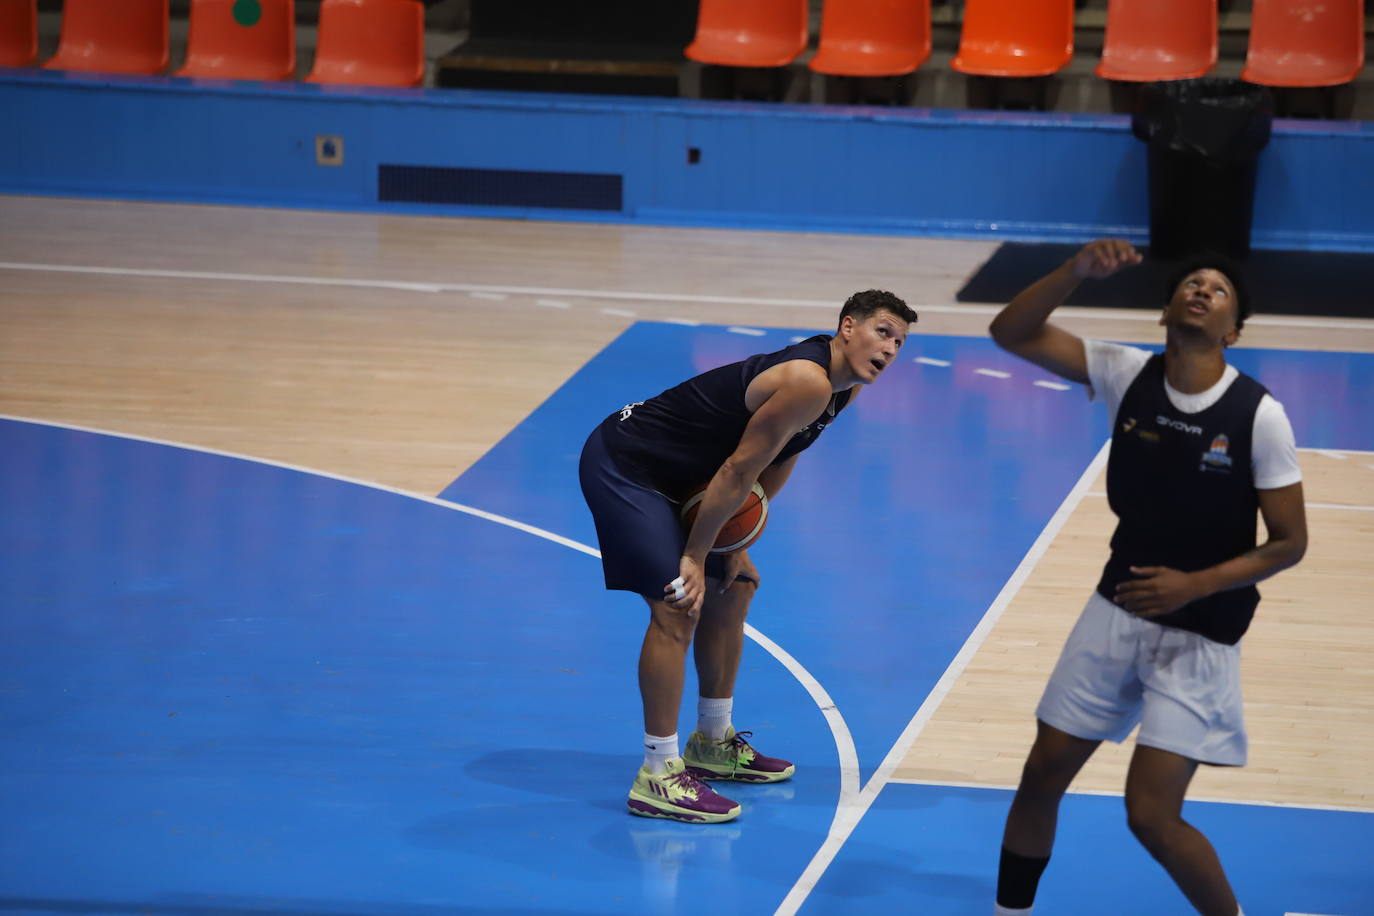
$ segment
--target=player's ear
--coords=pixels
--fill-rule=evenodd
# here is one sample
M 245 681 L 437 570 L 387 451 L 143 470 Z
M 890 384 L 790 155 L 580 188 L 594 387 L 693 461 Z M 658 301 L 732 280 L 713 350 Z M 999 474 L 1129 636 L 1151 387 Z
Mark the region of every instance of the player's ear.
M 852 334 L 856 323 L 853 315 L 847 315 L 842 318 L 840 325 L 840 335 L 844 340 L 848 340 Z

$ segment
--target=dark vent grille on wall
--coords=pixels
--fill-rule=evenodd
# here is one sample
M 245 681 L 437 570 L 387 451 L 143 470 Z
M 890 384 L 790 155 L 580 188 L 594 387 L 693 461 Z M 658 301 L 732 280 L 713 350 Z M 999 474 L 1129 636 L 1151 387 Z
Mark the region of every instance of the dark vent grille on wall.
M 529 207 L 608 211 L 621 211 L 623 175 L 614 174 L 553 172 L 390 165 L 379 165 L 378 199 L 382 201 L 487 206 Z

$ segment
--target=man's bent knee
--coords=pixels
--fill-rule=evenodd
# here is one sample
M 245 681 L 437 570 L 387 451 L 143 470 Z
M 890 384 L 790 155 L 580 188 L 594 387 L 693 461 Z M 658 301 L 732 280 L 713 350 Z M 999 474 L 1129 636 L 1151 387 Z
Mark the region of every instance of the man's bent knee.
M 1150 797 L 1132 796 L 1128 795 L 1125 801 L 1128 828 L 1143 846 L 1152 852 L 1160 849 L 1173 829 L 1181 823 L 1181 819 L 1164 805 Z
M 732 623 L 736 625 L 742 625 L 747 616 L 756 587 L 751 581 L 738 580 L 723 592 L 720 591 L 721 579 L 707 578 L 707 591 L 702 609 L 702 617 L 710 619 L 714 624 Z
M 652 601 L 650 605 L 651 613 L 650 628 L 657 631 L 675 642 L 680 643 L 683 648 L 690 644 L 699 619 L 698 615 L 689 615 L 686 609 L 677 609 L 665 602 Z

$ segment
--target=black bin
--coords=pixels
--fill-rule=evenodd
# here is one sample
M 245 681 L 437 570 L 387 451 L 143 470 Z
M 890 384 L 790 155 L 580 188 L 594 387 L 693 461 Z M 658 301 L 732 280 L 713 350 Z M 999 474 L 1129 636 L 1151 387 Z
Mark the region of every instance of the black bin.
M 1151 257 L 1182 258 L 1208 249 L 1239 259 L 1249 254 L 1257 164 L 1260 153 L 1270 138 L 1274 109 L 1272 94 L 1266 87 L 1231 79 L 1204 78 L 1143 84 L 1132 118 L 1133 135 L 1148 143 L 1148 178 Z

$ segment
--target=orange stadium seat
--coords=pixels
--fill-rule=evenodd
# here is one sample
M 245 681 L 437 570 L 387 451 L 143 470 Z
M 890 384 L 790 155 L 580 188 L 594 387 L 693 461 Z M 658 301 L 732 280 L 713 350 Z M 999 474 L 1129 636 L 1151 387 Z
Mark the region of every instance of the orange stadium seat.
M 1217 0 L 1109 0 L 1102 57 L 1096 69 L 1097 76 L 1113 80 L 1139 82 L 1196 78 L 1204 75 L 1216 65 L 1218 52 Z
M 931 48 L 931 19 L 930 0 L 825 0 L 818 51 L 808 65 L 814 71 L 832 75 L 858 77 L 897 76 L 913 72 L 928 58 Z
M 58 52 L 42 66 L 53 69 L 151 75 L 161 73 L 168 65 L 168 0 L 123 0 L 117 3 L 106 0 L 64 0 Z
M 999 77 L 1031 77 L 1052 75 L 1067 64 L 1072 57 L 1074 0 L 967 0 L 958 52 L 951 65 L 954 70 L 971 75 Z
M 1253 0 L 1250 39 L 1246 63 L 1241 79 L 1270 86 L 1295 88 L 1334 86 L 1351 82 L 1364 65 L 1364 12 L 1361 0 L 1324 0 L 1319 4 L 1308 0 Z
M 247 5 L 230 0 L 192 0 L 185 65 L 175 72 L 176 76 L 232 79 L 281 80 L 294 78 L 296 70 L 294 0 L 261 0 L 255 5 Z
M 695 39 L 683 52 L 690 59 L 707 64 L 736 67 L 780 67 L 789 64 L 806 48 L 808 37 L 808 0 L 701 0 Z
M 0 0 L 0 67 L 27 67 L 35 61 L 37 53 L 37 27 L 36 0 Z
M 319 29 L 314 64 L 305 81 L 332 84 L 406 87 L 419 85 L 424 79 L 424 8 L 420 0 L 322 0 L 319 15 Z

